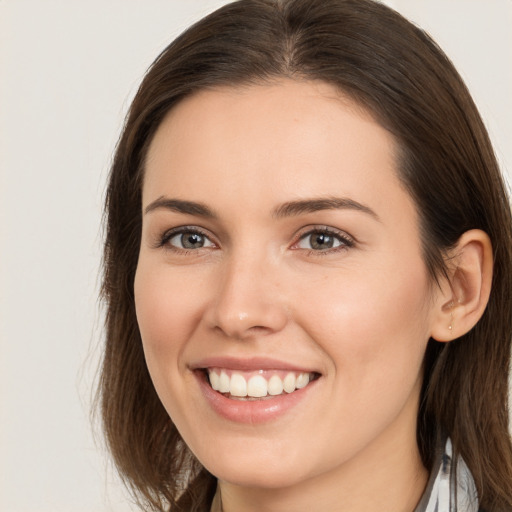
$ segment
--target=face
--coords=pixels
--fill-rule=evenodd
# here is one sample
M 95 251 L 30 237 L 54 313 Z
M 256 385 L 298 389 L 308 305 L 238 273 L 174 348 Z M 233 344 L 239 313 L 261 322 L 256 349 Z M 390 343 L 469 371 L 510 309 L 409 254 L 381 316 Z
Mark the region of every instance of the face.
M 181 102 L 165 117 L 150 146 L 143 185 L 143 231 L 135 283 L 136 309 L 148 368 L 160 399 L 189 447 L 208 470 L 224 481 L 245 485 L 274 487 L 294 485 L 309 478 L 328 476 L 370 463 L 402 446 L 413 452 L 423 353 L 434 321 L 435 298 L 422 257 L 417 215 L 411 198 L 398 181 L 394 139 L 362 109 L 325 83 L 282 81 L 275 84 L 203 91 Z

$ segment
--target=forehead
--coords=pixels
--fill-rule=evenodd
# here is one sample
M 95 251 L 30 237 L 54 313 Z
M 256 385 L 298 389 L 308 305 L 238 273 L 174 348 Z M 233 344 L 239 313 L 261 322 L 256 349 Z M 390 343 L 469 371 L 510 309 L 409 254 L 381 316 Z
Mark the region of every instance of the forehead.
M 247 207 L 264 205 L 304 197 L 331 195 L 350 196 L 353 200 L 371 199 L 376 207 L 388 200 L 382 196 L 384 190 L 405 193 L 398 178 L 396 160 L 396 143 L 392 135 L 374 120 L 371 114 L 331 85 L 322 82 L 282 80 L 271 84 L 218 88 L 199 92 L 185 99 L 169 112 L 157 131 L 150 146 L 146 162 L 143 198 L 145 204 L 164 194 L 206 202 L 244 197 Z

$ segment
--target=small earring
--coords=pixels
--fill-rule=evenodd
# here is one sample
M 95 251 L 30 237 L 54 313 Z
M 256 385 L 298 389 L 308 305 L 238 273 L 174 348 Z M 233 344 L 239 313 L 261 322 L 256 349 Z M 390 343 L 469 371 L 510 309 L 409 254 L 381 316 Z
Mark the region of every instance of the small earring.
M 450 314 L 450 324 L 448 327 L 449 330 L 452 330 L 453 326 L 453 313 L 454 301 L 451 301 L 449 305 L 450 309 L 451 309 Z M 460 300 L 456 301 L 459 303 L 460 303 Z

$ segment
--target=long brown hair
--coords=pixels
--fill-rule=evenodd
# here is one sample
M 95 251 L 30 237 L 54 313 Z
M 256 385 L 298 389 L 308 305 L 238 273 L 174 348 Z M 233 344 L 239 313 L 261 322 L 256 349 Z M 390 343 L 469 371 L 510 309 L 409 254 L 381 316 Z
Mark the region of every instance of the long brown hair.
M 444 256 L 466 230 L 478 228 L 489 234 L 494 248 L 494 278 L 488 308 L 475 328 L 459 339 L 445 345 L 430 339 L 426 352 L 417 433 L 418 445 L 426 468 L 431 470 L 434 448 L 441 435 L 450 435 L 456 452 L 462 455 L 474 476 L 482 507 L 490 511 L 512 510 L 512 449 L 509 435 L 507 402 L 512 326 L 512 246 L 510 206 L 485 127 L 466 88 L 450 61 L 427 35 L 388 7 L 370 0 L 243 0 L 227 5 L 195 24 L 164 50 L 147 73 L 132 104 L 114 157 L 106 199 L 106 236 L 104 256 L 103 297 L 107 305 L 106 339 L 99 394 L 106 440 L 121 474 L 144 510 L 207 510 L 216 481 L 191 455 L 155 393 L 145 362 L 135 314 L 133 285 L 141 236 L 141 190 L 146 150 L 165 114 L 178 102 L 199 89 L 271 81 L 279 77 L 320 80 L 333 84 L 373 114 L 395 137 L 400 150 L 399 176 L 415 201 L 419 213 L 424 257 L 433 281 L 446 269 Z

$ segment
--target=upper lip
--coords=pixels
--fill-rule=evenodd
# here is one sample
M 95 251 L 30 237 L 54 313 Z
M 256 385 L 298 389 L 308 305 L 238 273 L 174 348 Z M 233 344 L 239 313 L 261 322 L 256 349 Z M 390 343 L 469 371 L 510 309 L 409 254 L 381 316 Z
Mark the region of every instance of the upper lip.
M 190 370 L 195 370 L 213 368 L 222 368 L 243 371 L 268 370 L 286 370 L 298 372 L 308 372 L 321 373 L 316 370 L 277 359 L 265 357 L 259 357 L 243 358 L 228 356 L 217 356 L 202 359 L 189 365 Z

